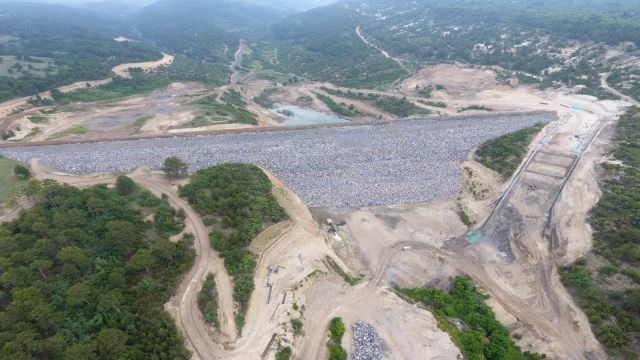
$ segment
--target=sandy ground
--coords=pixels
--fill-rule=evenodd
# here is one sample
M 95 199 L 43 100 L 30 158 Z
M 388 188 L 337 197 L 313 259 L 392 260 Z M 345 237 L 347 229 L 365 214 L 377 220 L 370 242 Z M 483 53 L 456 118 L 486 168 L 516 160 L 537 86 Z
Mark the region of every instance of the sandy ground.
M 163 175 L 151 172 L 147 169 L 139 169 L 129 175 L 140 185 L 157 195 L 168 194 L 170 205 L 186 210 L 186 231 L 194 234 L 197 257 L 195 266 L 185 277 L 176 294 L 165 307 L 174 317 L 196 359 L 237 359 L 260 358 L 263 354 L 272 359 L 276 348 L 270 341 L 274 336 L 279 341 L 294 345 L 294 358 L 320 359 L 325 357 L 326 328 L 331 317 L 342 316 L 348 326 L 359 320 L 364 320 L 376 326 L 387 347 L 386 359 L 406 359 L 417 353 L 423 359 L 452 359 L 459 353 L 446 334 L 439 331 L 431 314 L 403 301 L 385 287 L 379 288 L 369 281 L 354 287 L 347 286 L 337 275 L 330 272 L 321 261 L 327 256 L 334 257 L 341 267 L 349 269 L 332 251 L 332 241 L 327 241 L 327 235 L 318 225 L 305 205 L 277 179 L 269 175 L 274 185 L 274 195 L 292 219 L 273 226 L 258 236 L 251 248 L 259 258 L 255 276 L 256 288 L 252 297 L 247 317 L 247 323 L 240 336 L 236 338 L 232 314 L 234 307 L 231 297 L 231 284 L 221 260 L 208 244 L 208 232 L 195 212 L 176 193 L 178 182 L 168 181 Z M 196 297 L 205 275 L 214 271 L 220 298 L 222 331 L 217 333 L 205 325 L 196 304 Z M 88 186 L 100 183 L 113 183 L 116 175 L 100 174 L 75 177 L 50 171 L 35 161 L 31 164 L 37 179 L 49 178 L 76 186 Z M 305 332 L 297 338 L 291 334 L 290 318 L 302 317 Z M 348 349 L 351 345 L 350 331 L 343 342 Z M 277 274 L 271 273 L 268 268 L 275 265 L 280 267 Z M 304 309 L 304 313 L 294 311 L 294 303 Z M 317 276 L 306 278 L 316 270 L 320 271 Z M 269 293 L 267 283 L 271 284 L 271 299 Z
M 129 136 L 152 136 L 152 135 L 202 131 L 248 128 L 253 126 L 242 124 L 224 124 L 195 127 L 181 127 L 196 117 L 193 106 L 189 105 L 196 97 L 208 94 L 207 88 L 200 84 L 192 83 L 173 83 L 166 88 L 144 96 L 138 96 L 116 101 L 76 104 L 59 107 L 55 114 L 45 115 L 48 121 L 43 124 L 33 124 L 28 117 L 35 115 L 43 115 L 40 109 L 27 110 L 15 118 L 13 124 L 15 135 L 10 141 L 19 141 L 34 142 L 50 140 L 54 138 L 71 139 L 110 139 Z M 87 134 L 59 136 L 67 129 L 80 126 L 88 130 Z M 136 119 L 147 118 L 143 126 L 138 129 L 135 125 Z M 34 128 L 39 128 L 40 132 L 34 136 L 28 136 Z
M 171 55 L 163 53 L 163 59 L 154 62 L 132 63 L 118 65 L 111 69 L 116 75 L 124 77 L 130 77 L 128 70 L 132 68 L 141 68 L 145 71 L 151 71 L 161 66 L 170 65 L 175 58 Z M 28 108 L 29 106 L 27 100 L 36 96 L 29 96 L 8 101 L 0 104 L 0 118 L 8 116 L 13 111 L 18 108 Z M 64 93 L 87 87 L 93 87 L 111 82 L 111 78 L 106 79 L 91 81 L 83 81 L 59 87 L 58 90 Z M 50 98 L 51 96 L 49 92 L 45 92 L 38 95 L 43 98 Z M 3 128 L 1 125 L 0 130 Z
M 141 69 L 145 72 L 153 71 L 158 68 L 163 66 L 167 66 L 172 64 L 174 60 L 174 56 L 169 54 L 163 53 L 163 58 L 159 60 L 155 61 L 138 63 L 127 63 L 118 65 L 111 70 L 118 76 L 125 78 L 131 78 L 129 70 L 133 68 L 137 68 Z
M 362 262 L 373 283 L 407 286 L 447 285 L 447 281 L 453 274 L 465 274 L 472 277 L 493 299 L 489 302 L 499 317 L 511 330 L 524 336 L 518 343 L 523 349 L 544 352 L 552 358 L 584 358 L 588 354 L 594 358 L 606 358 L 599 344 L 591 332 L 588 321 L 560 283 L 555 264 L 571 262 L 591 248 L 590 230 L 585 221 L 588 211 L 599 199 L 599 191 L 593 176 L 593 167 L 601 154 L 588 148 L 566 186 L 551 218 L 556 242 L 549 247 L 549 241 L 543 232 L 547 218 L 547 205 L 553 200 L 540 188 L 520 185 L 555 181 L 550 178 L 528 173 L 516 179 L 514 189 L 508 200 L 527 219 L 516 233 L 513 244 L 516 261 L 505 261 L 491 244 L 482 241 L 472 246 L 461 236 L 468 231 L 458 218 L 456 201 L 419 205 L 361 209 L 353 211 L 328 211 L 329 216 L 346 221 L 340 235 L 347 243 L 345 253 L 352 254 Z M 584 105 L 585 110 L 571 112 L 537 139 L 545 144 L 544 150 L 568 155 L 578 142 L 574 135 L 595 133 L 603 123 L 613 119 L 620 110 L 620 103 L 608 101 L 597 102 L 588 97 L 558 95 L 549 102 L 561 112 L 564 104 Z M 460 203 L 479 223 L 489 213 L 508 184 L 499 182 L 496 174 L 470 160 L 462 165 L 472 170 L 461 183 Z M 487 189 L 481 197 L 470 191 L 472 182 L 476 182 L 476 189 Z M 534 96 L 528 103 L 540 103 Z M 550 170 L 531 166 L 534 170 Z
M 443 86 L 447 89 L 444 91 L 435 90 L 433 94 L 435 99 L 444 93 L 448 93 L 451 97 L 460 98 L 472 98 L 479 92 L 495 88 L 497 85 L 494 72 L 490 70 L 480 70 L 469 68 L 465 68 L 452 64 L 442 64 L 425 68 L 421 70 L 416 74 L 406 79 L 400 84 L 400 88 L 403 92 L 410 93 L 414 91 L 417 85 L 421 88 L 431 85 L 434 86 L 439 85 Z
M 173 206 L 185 209 L 188 229 L 195 234 L 198 256 L 195 267 L 185 278 L 177 294 L 167 305 L 197 359 L 223 359 L 273 358 L 275 346 L 270 339 L 293 345 L 295 359 L 325 359 L 326 329 L 331 316 L 342 316 L 348 328 L 359 319 L 374 325 L 387 345 L 386 359 L 454 359 L 460 354 L 446 334 L 439 331 L 431 314 L 402 301 L 388 289 L 393 283 L 402 286 L 447 286 L 450 278 L 458 274 L 470 275 L 492 298 L 488 301 L 504 325 L 524 336 L 517 344 L 526 350 L 543 352 L 555 359 L 583 359 L 587 353 L 595 358 L 606 359 L 589 326 L 588 321 L 560 283 L 556 267 L 573 261 L 591 249 L 591 231 L 585 220 L 589 210 L 600 197 L 594 167 L 601 161 L 608 137 L 604 135 L 580 154 L 581 158 L 558 199 L 551 217 L 552 242 L 543 231 L 547 223 L 547 205 L 554 200 L 544 189 L 562 181 L 571 162 L 567 157 L 540 154 L 535 157 L 540 163 L 527 163 L 526 170 L 512 181 L 502 182 L 498 174 L 479 165 L 471 157 L 463 164 L 459 198 L 435 203 L 356 209 L 314 209 L 315 219 L 322 222 L 328 217 L 345 222 L 336 238 L 321 229 L 299 198 L 271 175 L 277 200 L 291 216 L 291 221 L 275 225 L 257 238 L 251 248 L 259 258 L 255 278 L 256 286 L 242 335 L 235 336 L 231 284 L 221 260 L 208 244 L 207 230 L 193 210 L 176 195 L 176 187 L 158 175 L 141 170 L 130 175 L 139 183 L 156 193 L 167 193 Z M 457 65 L 437 65 L 423 70 L 403 82 L 398 90 L 366 92 L 397 96 L 404 94 L 413 101 L 420 99 L 412 95 L 416 85 L 444 85 L 446 90 L 433 92 L 433 100 L 446 102 L 450 107 L 436 110 L 453 116 L 460 107 L 476 104 L 489 106 L 496 111 L 552 110 L 558 112 L 561 120 L 546 129 L 535 141 L 531 152 L 541 144 L 551 153 L 576 157 L 574 149 L 620 111 L 621 102 L 597 101 L 587 96 L 568 96 L 559 91 L 540 91 L 524 86 L 513 87 L 498 85 L 493 71 L 463 68 Z M 462 207 L 478 225 L 489 216 L 506 189 L 510 192 L 508 200 L 527 221 L 519 224 L 512 245 L 516 260 L 506 262 L 490 243 L 480 242 L 470 246 L 463 238 L 469 229 L 459 220 L 458 211 Z M 208 271 L 214 271 L 221 298 L 222 332 L 216 333 L 205 325 L 195 303 L 196 295 Z M 301 96 L 313 96 L 313 110 L 330 112 L 314 95 L 324 83 L 284 87 L 272 99 L 285 104 L 295 104 Z M 252 111 L 261 114 L 261 124 L 277 124 L 277 118 L 250 100 L 270 84 L 264 80 L 237 85 Z M 80 186 L 113 181 L 113 175 L 102 175 L 74 178 L 50 172 L 34 163 L 35 174 Z M 365 275 L 363 281 L 355 287 L 348 286 L 320 261 L 330 255 L 349 273 Z M 183 113 L 184 118 L 171 120 L 157 116 L 145 125 L 144 131 L 160 131 L 189 117 Z M 292 336 L 289 320 L 301 316 L 305 328 L 301 336 Z M 393 117 L 358 101 L 355 106 L 387 119 Z M 344 339 L 344 346 L 352 348 L 349 330 Z M 267 270 L 270 265 L 280 266 L 277 275 Z M 294 310 L 294 304 L 305 307 L 304 313 Z M 583 106 L 584 110 L 570 109 L 571 105 Z M 318 275 L 306 278 L 318 269 Z

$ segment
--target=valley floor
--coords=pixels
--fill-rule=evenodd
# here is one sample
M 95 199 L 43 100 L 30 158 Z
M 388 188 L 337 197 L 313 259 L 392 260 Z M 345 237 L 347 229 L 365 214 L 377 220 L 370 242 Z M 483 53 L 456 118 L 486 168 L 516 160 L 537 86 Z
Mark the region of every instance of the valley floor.
M 187 231 L 195 233 L 196 264 L 165 308 L 173 315 L 196 359 L 237 359 L 272 358 L 279 345 L 293 347 L 294 358 L 326 359 L 327 326 L 331 317 L 341 316 L 347 325 L 346 348 L 353 351 L 351 325 L 361 320 L 373 325 L 385 345 L 385 358 L 455 359 L 460 353 L 445 332 L 439 330 L 431 314 L 398 298 L 392 287 L 448 286 L 452 275 L 469 275 L 490 297 L 488 302 L 501 322 L 520 337 L 516 343 L 524 350 L 544 353 L 555 359 L 606 359 L 605 353 L 592 333 L 588 321 L 560 283 L 556 266 L 573 262 L 591 249 L 591 230 L 584 220 L 600 196 L 593 168 L 602 160 L 608 139 L 606 129 L 628 104 L 618 101 L 599 101 L 592 97 L 566 94 L 563 90 L 540 91 L 524 86 L 513 87 L 497 84 L 493 71 L 441 65 L 423 70 L 392 89 L 360 91 L 387 96 L 402 96 L 434 113 L 430 120 L 404 120 L 360 100 L 338 99 L 377 116 L 351 119 L 355 124 L 296 130 L 264 131 L 264 124 L 277 125 L 281 118 L 256 104 L 253 99 L 271 85 L 234 75 L 231 86 L 213 92 L 221 98 L 228 89 L 239 89 L 248 109 L 260 108 L 259 125 L 213 125 L 195 131 L 237 129 L 238 133 L 216 136 L 119 142 L 22 147 L 18 142 L 0 150 L 0 154 L 30 162 L 37 179 L 51 178 L 78 186 L 115 182 L 115 173 L 129 171 L 134 180 L 157 195 L 166 194 L 172 206 L 186 211 Z M 209 245 L 209 230 L 189 205 L 177 195 L 177 186 L 188 180 L 170 180 L 152 170 L 168 155 L 180 155 L 195 169 L 226 161 L 254 162 L 264 167 L 274 185 L 274 194 L 291 219 L 267 229 L 252 242 L 251 249 L 258 259 L 254 280 L 257 285 L 250 302 L 246 325 L 239 336 L 233 318 L 232 286 L 220 257 Z M 42 134 L 24 140 L 45 140 L 76 125 L 92 130 L 86 135 L 67 134 L 55 141 L 115 140 L 137 134 L 131 128 L 142 115 L 155 114 L 138 129 L 140 137 L 174 135 L 175 127 L 194 119 L 193 110 L 184 106 L 193 97 L 209 96 L 213 91 L 194 84 L 177 84 L 150 95 L 107 104 L 79 105 L 78 114 L 52 115 Z M 530 146 L 528 159 L 513 178 L 503 183 L 499 175 L 474 161 L 471 153 L 480 142 L 542 120 L 553 120 Z M 214 272 L 220 301 L 221 329 L 216 331 L 206 325 L 195 301 L 207 273 Z M 326 84 L 304 84 L 281 87 L 271 100 L 326 112 L 330 111 L 316 96 Z M 441 85 L 445 90 L 435 90 L 430 101 L 442 101 L 447 107 L 420 105 L 415 86 Z M 489 107 L 491 111 L 470 110 L 468 119 L 436 120 L 437 115 L 455 115 L 470 105 Z M 29 112 L 2 118 L 5 126 L 28 121 Z M 363 278 L 353 286 L 346 283 L 327 257 L 352 278 Z M 302 319 L 302 332 L 294 335 L 290 319 Z M 459 218 L 462 210 L 476 223 L 469 228 Z M 505 115 L 497 113 L 536 111 L 534 115 Z M 329 217 L 338 226 L 335 234 L 326 225 Z M 466 237 L 474 229 L 479 238 Z

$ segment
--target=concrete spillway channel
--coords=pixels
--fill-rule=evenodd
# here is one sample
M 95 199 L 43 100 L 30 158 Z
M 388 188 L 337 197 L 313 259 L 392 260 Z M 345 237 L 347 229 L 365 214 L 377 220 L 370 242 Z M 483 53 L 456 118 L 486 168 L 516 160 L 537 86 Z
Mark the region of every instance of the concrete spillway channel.
M 514 238 L 517 234 L 521 234 L 525 219 L 522 213 L 516 209 L 512 201 L 514 193 L 521 189 L 534 190 L 537 194 L 526 199 L 527 205 L 541 210 L 546 222 L 544 226 L 549 227 L 553 212 L 554 206 L 571 175 L 581 159 L 583 154 L 587 151 L 593 141 L 600 133 L 609 120 L 603 119 L 590 134 L 580 149 L 575 151 L 561 152 L 549 145 L 556 134 L 556 127 L 552 128 L 538 146 L 532 150 L 530 154 L 518 171 L 507 189 L 492 212 L 479 227 L 474 230 L 468 237 L 473 242 L 483 240 L 492 244 L 504 260 L 512 262 L 515 258 L 511 247 L 516 242 Z

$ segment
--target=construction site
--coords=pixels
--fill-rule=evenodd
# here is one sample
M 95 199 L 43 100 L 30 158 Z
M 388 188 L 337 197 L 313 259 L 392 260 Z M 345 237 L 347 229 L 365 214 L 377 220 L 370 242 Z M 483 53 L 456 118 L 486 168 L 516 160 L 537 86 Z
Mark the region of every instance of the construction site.
M 30 164 L 36 179 L 51 179 L 81 187 L 114 182 L 123 173 L 157 196 L 165 195 L 171 207 L 185 211 L 185 233 L 193 233 L 196 262 L 164 309 L 172 315 L 194 359 L 273 359 L 280 348 L 291 347 L 294 359 L 326 359 L 329 320 L 338 316 L 345 323 L 343 346 L 352 359 L 459 359 L 462 353 L 430 312 L 399 297 L 393 288 L 449 287 L 452 277 L 465 274 L 476 282 L 500 322 L 520 337 L 515 341 L 522 350 L 543 353 L 553 359 L 607 359 L 584 314 L 577 306 L 559 281 L 558 266 L 571 263 L 591 249 L 591 231 L 585 218 L 600 196 L 594 168 L 604 160 L 615 120 L 628 104 L 624 101 L 601 101 L 585 95 L 569 95 L 559 90 L 539 91 L 525 86 L 509 87 L 496 84 L 493 72 L 442 65 L 407 78 L 399 90 L 369 91 L 391 97 L 414 88 L 416 83 L 447 81 L 447 92 L 435 93 L 436 98 L 450 105 L 434 115 L 399 119 L 356 100 L 349 102 L 381 117 L 333 124 L 278 127 L 278 116 L 266 109 L 259 110 L 259 125 L 222 125 L 176 130 L 175 126 L 190 121 L 194 115 L 182 105 L 191 94 L 201 97 L 210 93 L 195 84 L 177 84 L 148 96 L 98 106 L 78 105 L 80 111 L 53 115 L 39 135 L 0 143 L 0 155 Z M 179 156 L 193 171 L 224 163 L 251 163 L 261 166 L 273 184 L 273 194 L 290 218 L 266 229 L 251 242 L 249 249 L 256 257 L 255 285 L 242 330 L 236 327 L 233 282 L 219 254 L 209 243 L 211 228 L 179 193 L 179 186 L 188 184 L 189 178 L 168 178 L 158 170 L 167 156 Z M 533 140 L 522 163 L 508 180 L 474 160 L 475 149 L 487 140 L 540 123 L 546 126 Z M 198 292 L 209 273 L 215 274 L 220 329 L 206 323 L 197 303 Z M 295 100 L 313 94 L 327 84 L 313 83 L 286 87 L 273 98 L 285 105 L 304 106 Z M 239 88 L 250 109 L 260 107 L 250 99 L 266 88 L 263 81 L 247 82 L 235 72 L 230 88 Z M 459 116 L 457 108 L 480 104 L 492 107 L 493 111 Z M 29 112 L 2 118 L 5 128 L 26 123 Z M 80 123 L 91 131 L 82 135 L 51 136 Z M 152 113 L 155 117 L 142 125 L 140 133 L 131 130 L 131 122 Z M 323 104 L 314 100 L 309 111 L 330 112 Z M 18 209 L 2 213 L 2 222 L 19 216 Z M 468 214 L 469 222 L 465 224 L 460 214 Z M 18 135 L 30 132 L 31 124 Z

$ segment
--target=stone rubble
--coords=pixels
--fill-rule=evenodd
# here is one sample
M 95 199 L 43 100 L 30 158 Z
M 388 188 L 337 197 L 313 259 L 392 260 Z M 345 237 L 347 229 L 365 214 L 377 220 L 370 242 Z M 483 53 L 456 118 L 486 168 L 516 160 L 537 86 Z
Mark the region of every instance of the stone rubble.
M 453 198 L 457 195 L 460 175 L 460 165 L 473 149 L 487 140 L 537 123 L 556 120 L 553 113 L 482 116 L 474 118 L 439 120 L 401 120 L 390 123 L 285 130 L 255 133 L 244 133 L 197 137 L 152 139 L 0 149 L 0 155 L 26 162 L 38 157 L 42 163 L 60 171 L 76 174 L 126 172 L 145 165 L 159 170 L 165 157 L 177 156 L 185 161 L 192 171 L 226 162 L 253 163 L 268 170 L 280 179 L 310 207 L 356 207 L 427 202 Z
M 362 321 L 358 321 L 352 326 L 352 330 L 354 343 L 354 347 L 350 357 L 351 360 L 378 360 L 382 359 L 384 353 L 385 345 L 383 341 L 379 336 L 376 330 L 373 326 Z

